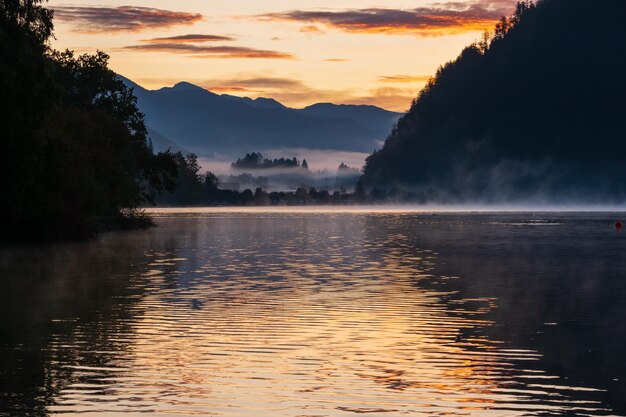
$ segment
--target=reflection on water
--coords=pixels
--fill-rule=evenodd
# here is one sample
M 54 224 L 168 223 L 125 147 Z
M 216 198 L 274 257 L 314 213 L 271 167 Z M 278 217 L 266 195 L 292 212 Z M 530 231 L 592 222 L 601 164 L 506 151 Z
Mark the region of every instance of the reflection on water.
M 437 216 L 413 213 L 301 213 L 197 211 L 192 213 L 165 211 L 158 216 L 159 227 L 148 231 L 107 234 L 96 242 L 35 248 L 3 249 L 0 255 L 0 313 L 0 416 L 84 413 L 105 416 L 123 414 L 248 416 L 453 415 L 626 415 L 626 318 L 625 236 L 611 229 L 608 215 L 534 214 L 444 214 Z

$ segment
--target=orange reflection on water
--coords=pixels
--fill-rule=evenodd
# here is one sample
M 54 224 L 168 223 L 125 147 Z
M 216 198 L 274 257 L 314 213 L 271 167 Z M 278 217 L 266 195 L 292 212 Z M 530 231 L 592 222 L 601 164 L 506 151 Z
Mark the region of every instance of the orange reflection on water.
M 483 317 L 495 306 L 493 299 L 479 298 L 451 301 L 450 294 L 418 285 L 431 277 L 438 254 L 415 247 L 403 233 L 372 231 L 363 217 L 349 219 L 327 216 L 322 219 L 299 215 L 284 219 L 219 215 L 188 223 L 180 219 L 163 222 L 158 230 L 149 231 L 158 238 L 173 240 L 169 251 L 146 251 L 145 271 L 137 278 L 147 282 L 144 294 L 133 307 L 133 314 L 119 334 L 110 334 L 128 345 L 106 372 L 95 370 L 90 384 L 69 386 L 59 396 L 49 411 L 105 414 L 150 412 L 157 415 L 282 416 L 344 416 L 356 413 L 374 415 L 468 415 L 516 416 L 537 411 L 528 401 L 534 395 L 549 395 L 547 389 L 522 387 L 511 378 L 526 374 L 512 365 L 538 359 L 537 352 L 507 349 L 501 342 L 475 335 L 492 323 Z M 555 402 L 545 401 L 540 410 L 560 409 L 560 394 L 550 393 Z M 529 371 L 529 377 L 542 377 Z

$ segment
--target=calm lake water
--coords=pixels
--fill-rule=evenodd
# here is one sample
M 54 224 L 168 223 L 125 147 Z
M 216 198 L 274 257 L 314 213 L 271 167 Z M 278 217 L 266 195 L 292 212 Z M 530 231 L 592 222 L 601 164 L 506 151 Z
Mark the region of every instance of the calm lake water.
M 156 210 L 158 227 L 147 231 L 108 233 L 93 242 L 0 250 L 0 416 L 76 414 L 99 416 L 248 416 L 252 417 L 385 416 L 419 416 L 626 415 L 626 233 L 616 233 L 612 223 L 618 215 L 605 213 L 439 213 L 367 211 L 209 210 Z

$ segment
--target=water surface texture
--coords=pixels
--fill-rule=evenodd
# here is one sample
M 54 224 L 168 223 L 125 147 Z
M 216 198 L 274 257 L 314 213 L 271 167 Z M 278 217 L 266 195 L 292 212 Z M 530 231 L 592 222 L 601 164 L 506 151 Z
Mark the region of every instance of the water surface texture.
M 147 231 L 108 233 L 93 242 L 0 249 L 0 415 L 175 416 L 317 417 L 322 416 L 419 416 L 626 415 L 626 234 L 614 230 L 615 214 L 529 213 L 424 213 L 393 211 L 234 211 L 230 210 L 157 210 L 158 227 Z

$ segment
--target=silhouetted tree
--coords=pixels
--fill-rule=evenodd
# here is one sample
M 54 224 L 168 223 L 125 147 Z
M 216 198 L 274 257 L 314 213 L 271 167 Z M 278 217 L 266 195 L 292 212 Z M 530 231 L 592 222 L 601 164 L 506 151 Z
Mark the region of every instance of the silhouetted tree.
M 269 204 L 270 202 L 269 196 L 262 188 L 258 187 L 255 191 L 254 198 L 254 204 L 257 205 L 264 206 Z
M 295 168 L 300 167 L 300 164 L 296 158 L 289 159 L 284 157 L 272 159 L 263 158 L 261 153 L 254 152 L 246 154 L 243 158 L 238 158 L 236 162 L 231 163 L 231 168 L 236 170 L 257 169 L 282 168 Z M 305 160 L 302 167 L 308 168 Z
M 164 205 L 180 205 L 184 206 L 199 205 L 206 203 L 208 199 L 208 190 L 207 178 L 211 181 L 210 175 L 214 174 L 207 173 L 204 177 L 199 174 L 200 170 L 196 155 L 192 153 L 185 156 L 180 152 L 173 155 L 177 167 L 178 175 L 176 180 L 177 184 L 176 188 L 169 193 L 165 194 L 158 198 L 158 203 Z
M 365 188 L 363 184 L 363 181 L 359 180 L 356 185 L 353 197 L 354 197 L 354 201 L 358 203 L 362 203 L 365 202 L 366 196 L 366 192 Z
M 57 52 L 49 49 L 48 40 L 52 32 L 52 12 L 42 7 L 40 0 L 0 0 L 0 115 L 2 122 L 0 164 L 2 183 L 0 190 L 0 237 L 7 240 L 22 239 L 52 239 L 90 236 L 101 228 L 149 224 L 136 209 L 140 204 L 150 202 L 155 194 L 175 186 L 176 167 L 170 153 L 153 155 L 148 146 L 143 116 L 137 109 L 135 97 L 108 67 L 108 56 L 102 52 L 76 57 L 71 51 Z
M 214 192 L 218 189 L 219 182 L 217 176 L 211 172 L 206 172 L 204 178 L 204 184 L 206 191 L 210 194 Z
M 305 188 L 303 187 L 299 187 L 296 191 L 294 196 L 297 203 L 302 204 L 306 204 L 309 200 L 309 194 Z

